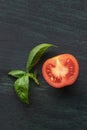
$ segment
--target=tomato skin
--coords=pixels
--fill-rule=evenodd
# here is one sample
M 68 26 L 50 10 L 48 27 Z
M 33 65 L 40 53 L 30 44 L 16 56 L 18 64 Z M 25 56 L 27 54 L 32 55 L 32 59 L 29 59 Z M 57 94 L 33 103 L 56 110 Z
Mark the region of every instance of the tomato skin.
M 51 86 L 55 88 L 60 88 L 71 85 L 75 82 L 78 77 L 79 71 L 79 65 L 77 60 L 73 55 L 69 54 L 60 54 L 60 55 L 52 57 L 45 61 L 42 67 L 42 73 L 43 77 L 47 83 Z

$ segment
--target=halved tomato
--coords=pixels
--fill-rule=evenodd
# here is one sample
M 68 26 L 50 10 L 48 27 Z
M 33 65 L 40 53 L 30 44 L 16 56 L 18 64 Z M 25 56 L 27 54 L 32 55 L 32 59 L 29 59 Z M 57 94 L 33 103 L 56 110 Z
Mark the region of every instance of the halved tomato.
M 78 76 L 79 72 L 79 65 L 76 58 L 73 55 L 69 54 L 62 54 L 57 56 L 56 56 L 49 59 L 45 61 L 45 62 L 42 67 L 42 74 L 47 83 L 52 86 L 56 88 L 60 88 L 73 84 L 76 80 Z

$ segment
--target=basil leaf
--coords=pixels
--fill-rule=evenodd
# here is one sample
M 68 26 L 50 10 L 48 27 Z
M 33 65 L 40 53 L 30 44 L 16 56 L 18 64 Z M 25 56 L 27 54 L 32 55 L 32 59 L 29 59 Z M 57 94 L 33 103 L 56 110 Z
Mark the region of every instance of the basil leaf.
M 53 44 L 43 43 L 41 44 L 40 44 L 35 47 L 31 50 L 29 54 L 27 64 L 27 68 L 26 66 L 27 71 L 30 71 L 32 69 L 35 64 L 37 64 L 37 63 L 43 54 L 49 47 L 54 46 Z
M 15 81 L 14 86 L 16 92 L 21 101 L 27 104 L 29 104 L 28 94 L 29 84 L 29 79 L 27 75 L 25 75 Z
M 8 73 L 8 74 L 14 77 L 18 78 L 22 77 L 25 73 L 25 71 L 19 70 L 13 70 Z

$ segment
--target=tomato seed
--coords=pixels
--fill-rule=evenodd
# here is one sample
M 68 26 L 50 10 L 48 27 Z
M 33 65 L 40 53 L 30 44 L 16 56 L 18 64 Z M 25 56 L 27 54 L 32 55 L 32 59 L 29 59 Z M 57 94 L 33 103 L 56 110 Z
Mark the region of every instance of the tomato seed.
M 56 77 L 56 82 L 61 82 L 62 78 L 63 77 L 58 78 L 60 77 Z

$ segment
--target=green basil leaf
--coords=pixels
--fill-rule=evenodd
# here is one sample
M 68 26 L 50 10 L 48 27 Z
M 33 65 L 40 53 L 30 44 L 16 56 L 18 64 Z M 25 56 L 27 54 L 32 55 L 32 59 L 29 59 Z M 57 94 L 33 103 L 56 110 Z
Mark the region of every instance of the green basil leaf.
M 13 70 L 8 73 L 8 74 L 14 77 L 18 78 L 22 77 L 25 73 L 25 71 L 19 70 Z
M 29 104 L 28 94 L 29 84 L 29 77 L 26 75 L 22 76 L 22 77 L 17 79 L 14 84 L 14 87 L 17 94 L 21 101 L 27 104 Z
M 36 46 L 31 50 L 29 54 L 27 64 L 27 68 L 26 66 L 27 71 L 29 71 L 33 68 L 36 63 L 37 65 L 37 63 L 43 54 L 49 47 L 54 46 L 56 45 L 45 43 L 41 43 L 43 44 L 40 44 Z

